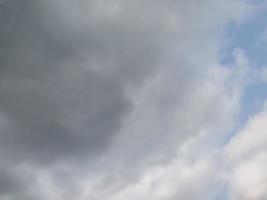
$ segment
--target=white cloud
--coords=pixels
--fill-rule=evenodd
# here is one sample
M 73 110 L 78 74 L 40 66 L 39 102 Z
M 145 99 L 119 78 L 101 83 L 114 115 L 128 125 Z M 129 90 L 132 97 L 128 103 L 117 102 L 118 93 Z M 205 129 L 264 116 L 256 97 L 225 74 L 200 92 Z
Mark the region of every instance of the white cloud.
M 262 152 L 255 154 L 251 158 L 241 162 L 236 166 L 233 167 L 233 171 L 230 175 L 230 191 L 231 199 L 234 200 L 242 199 L 247 200 L 263 200 L 267 198 L 267 175 L 266 171 L 267 165 L 267 151 L 262 151 Z
M 267 126 L 266 122 L 267 118 L 267 112 L 263 112 L 251 118 L 244 128 L 231 140 L 226 149 L 226 153 L 227 159 L 233 162 L 238 161 L 250 156 L 259 151 L 267 147 L 267 133 L 266 135 Z
M 265 107 L 262 112 L 259 113 L 250 119 L 247 123 L 232 139 L 226 147 L 225 152 L 225 162 L 227 167 L 229 171 L 228 179 L 228 183 L 230 188 L 230 195 L 232 200 L 244 199 L 245 200 L 262 200 L 266 199 L 267 195 L 267 174 L 266 170 L 267 166 L 267 136 L 266 132 L 267 128 L 266 124 L 267 116 L 267 112 Z

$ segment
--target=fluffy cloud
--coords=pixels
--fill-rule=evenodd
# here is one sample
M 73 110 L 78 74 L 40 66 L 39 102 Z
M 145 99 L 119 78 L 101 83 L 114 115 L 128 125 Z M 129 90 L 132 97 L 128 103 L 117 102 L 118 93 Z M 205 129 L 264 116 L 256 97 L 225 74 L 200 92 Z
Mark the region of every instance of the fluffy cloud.
M 235 136 L 233 138 L 227 146 L 225 152 L 225 158 L 227 165 L 230 170 L 229 178 L 231 194 L 231 198 L 234 200 L 239 199 L 251 200 L 254 199 L 261 200 L 267 198 L 267 174 L 265 170 L 267 166 L 267 144 L 266 128 L 267 113 L 265 107 L 262 112 L 251 118 L 242 130 Z

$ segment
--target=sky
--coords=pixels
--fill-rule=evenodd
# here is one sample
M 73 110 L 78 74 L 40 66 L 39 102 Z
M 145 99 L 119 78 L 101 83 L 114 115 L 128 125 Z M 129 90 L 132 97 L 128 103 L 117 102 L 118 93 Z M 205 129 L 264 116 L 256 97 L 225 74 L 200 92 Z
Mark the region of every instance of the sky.
M 132 1 L 117 0 L 0 0 L 0 200 L 192 200 L 267 200 L 267 42 L 267 2 L 263 0 L 139 0 Z

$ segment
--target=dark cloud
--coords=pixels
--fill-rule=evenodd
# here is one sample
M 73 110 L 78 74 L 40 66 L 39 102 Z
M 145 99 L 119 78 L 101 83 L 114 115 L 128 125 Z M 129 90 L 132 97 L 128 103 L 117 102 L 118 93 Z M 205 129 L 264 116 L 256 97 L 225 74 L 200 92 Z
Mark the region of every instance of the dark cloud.
M 12 180 L 11 177 L 12 176 L 9 176 L 8 172 L 1 170 L 0 173 L 0 194 L 3 195 L 11 193 L 15 191 L 19 188 L 18 184 L 16 180 Z
M 91 158 L 95 158 L 108 147 L 119 130 L 122 122 L 131 109 L 131 102 L 128 98 L 126 92 L 129 87 L 140 87 L 143 80 L 155 70 L 160 53 L 160 38 L 162 33 L 154 21 L 148 19 L 142 22 L 145 15 L 137 17 L 127 8 L 113 17 L 106 16 L 109 12 L 104 5 L 98 5 L 97 1 L 57 1 L 10 0 L 0 2 L 0 123 L 0 147 L 1 159 L 6 159 L 10 166 L 15 166 L 21 163 L 34 163 L 44 165 Z M 12 199 L 30 198 L 18 184 L 19 180 L 9 173 L 8 166 L 5 172 L 0 170 L 0 198 L 13 193 Z M 120 4 L 124 6 L 129 6 L 125 3 Z
M 8 199 L 17 200 L 22 199 L 22 200 L 26 199 L 31 200 L 36 199 L 36 195 L 31 192 L 30 193 L 31 187 L 32 187 L 30 183 L 33 183 L 34 179 L 33 179 L 25 174 L 24 175 L 20 173 L 15 169 L 16 167 L 15 165 L 11 165 L 5 160 L 1 158 L 0 171 L 0 198 L 3 199 Z
M 13 174 L 25 172 L 10 171 L 10 168 L 26 162 L 30 165 L 47 166 L 47 170 L 58 163 L 75 164 L 79 166 L 83 160 L 94 162 L 109 146 L 118 135 L 121 125 L 131 110 L 132 104 L 127 93 L 129 89 L 141 87 L 144 80 L 155 72 L 160 64 L 161 54 L 164 50 L 168 33 L 165 29 L 163 21 L 156 11 L 159 7 L 155 6 L 152 11 L 148 3 L 143 2 L 131 3 L 116 1 L 109 2 L 105 4 L 98 1 L 74 1 L 26 0 L 0 1 L 0 158 L 6 164 L 4 170 L 0 170 L 0 198 L 10 197 L 12 199 L 41 199 L 38 189 L 37 177 L 21 177 Z M 73 179 L 62 181 L 53 181 L 65 188 L 75 188 Z M 68 173 L 76 173 L 75 169 Z M 118 8 L 113 7 L 116 3 Z M 64 192 L 71 198 L 69 193 Z M 44 195 L 43 199 L 49 198 Z
M 157 33 L 150 34 L 151 29 L 157 29 L 153 23 L 139 24 L 139 19 L 130 18 L 132 25 L 120 18 L 127 14 L 111 19 L 104 16 L 106 10 L 94 17 L 89 8 L 87 15 L 82 5 L 83 1 L 79 1 L 74 4 L 70 2 L 34 1 L 29 0 L 19 1 L 11 0 L 1 4 L 1 21 L 2 27 L 1 31 L 0 108 L 6 121 L 8 121 L 1 132 L 1 142 L 2 150 L 13 157 L 31 159 L 38 162 L 44 162 L 86 155 L 101 151 L 111 142 L 123 119 L 132 106 L 125 93 L 127 87 L 139 84 L 153 70 L 159 49 L 155 48 L 158 43 L 154 40 L 159 37 Z M 88 3 L 89 6 L 97 3 L 93 1 Z

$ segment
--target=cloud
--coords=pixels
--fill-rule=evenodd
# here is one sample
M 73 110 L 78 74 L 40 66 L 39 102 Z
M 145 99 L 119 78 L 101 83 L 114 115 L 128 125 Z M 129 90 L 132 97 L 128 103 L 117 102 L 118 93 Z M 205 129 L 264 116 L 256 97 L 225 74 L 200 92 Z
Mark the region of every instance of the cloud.
M 132 86 L 140 84 L 145 77 L 152 73 L 157 64 L 159 53 L 163 51 L 161 43 L 164 38 L 164 30 L 157 34 L 157 24 L 136 19 L 126 13 L 118 14 L 115 19 L 101 18 L 108 12 L 105 4 L 98 5 L 95 1 L 91 1 L 82 6 L 82 1 L 74 4 L 70 1 L 57 3 L 50 1 L 26 1 L 22 3 L 18 1 L 12 1 L 2 5 L 11 4 L 3 8 L 8 13 L 14 10 L 13 22 L 17 24 L 7 33 L 3 33 L 4 43 L 1 48 L 2 55 L 1 64 L 1 107 L 3 118 L 10 124 L 1 135 L 1 143 L 8 143 L 7 152 L 14 151 L 15 156 L 22 157 L 27 156 L 36 161 L 48 161 L 60 158 L 81 156 L 90 152 L 100 151 L 111 142 L 124 117 L 131 108 L 131 103 L 126 94 L 126 88 Z M 101 16 L 90 16 L 91 12 L 84 10 L 86 5 L 89 9 L 91 4 L 104 11 L 95 12 Z M 123 18 L 131 20 L 135 23 L 130 25 Z M 150 34 L 153 29 L 156 33 Z
M 265 133 L 266 129 L 266 107 L 262 111 L 250 119 L 247 123 L 233 138 L 226 147 L 225 152 L 225 157 L 227 165 L 230 170 L 229 179 L 230 188 L 231 192 L 231 199 L 235 200 L 241 198 L 246 200 L 259 199 L 259 200 L 267 198 L 266 188 L 267 190 L 267 178 L 264 168 L 265 170 L 267 166 L 267 162 L 266 158 L 267 154 L 267 138 Z
M 230 182 L 231 194 L 231 199 L 235 200 L 241 198 L 247 200 L 251 200 L 255 199 L 260 200 L 266 199 L 267 195 L 266 191 L 267 187 L 267 184 L 266 179 L 267 179 L 265 170 L 267 166 L 267 159 L 266 161 L 267 152 L 265 151 L 258 154 L 257 154 L 252 158 L 248 160 L 244 161 L 234 168 L 234 169 L 231 175 Z
M 132 1 L 112 0 L 108 1 L 96 0 L 60 1 L 44 0 L 9 0 L 0 3 L 0 59 L 0 157 L 3 162 L 0 166 L 0 199 L 56 199 L 94 200 L 141 199 L 212 199 L 221 188 L 221 174 L 217 174 L 218 161 L 214 158 L 217 154 L 215 146 L 227 137 L 235 125 L 244 82 L 243 65 L 248 65 L 241 51 L 236 52 L 237 67 L 227 68 L 219 62 L 222 33 L 228 23 L 242 20 L 250 8 L 248 4 L 239 0 L 169 1 Z
M 138 198 L 139 199 L 147 199 L 149 198 L 157 200 L 164 199 L 174 199 L 178 198 L 192 200 L 190 199 L 204 198 L 208 199 L 209 198 L 207 194 L 211 187 L 206 187 L 216 183 L 216 179 L 211 180 L 206 178 L 208 176 L 214 176 L 215 172 L 207 161 L 203 160 L 193 164 L 180 163 L 179 161 L 175 161 L 169 165 L 165 167 L 161 167 L 154 169 L 150 169 L 142 178 L 138 183 L 131 185 L 127 187 L 121 192 L 111 197 L 112 200 L 129 199 L 129 200 Z

